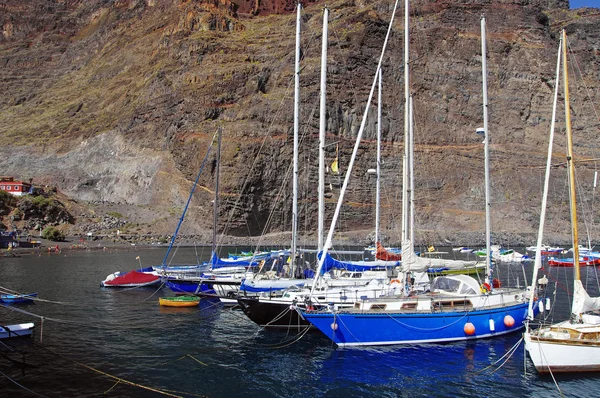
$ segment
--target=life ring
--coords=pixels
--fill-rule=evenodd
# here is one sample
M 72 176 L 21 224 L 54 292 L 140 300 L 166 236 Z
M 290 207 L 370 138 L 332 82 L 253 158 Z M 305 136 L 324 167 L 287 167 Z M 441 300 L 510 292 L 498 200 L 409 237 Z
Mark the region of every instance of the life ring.
M 490 286 L 487 282 L 482 284 L 481 283 L 480 289 L 481 293 L 488 293 L 490 290 Z
M 396 279 L 392 279 L 390 282 L 390 284 L 394 284 L 395 283 L 399 284 L 401 283 L 400 280 Z

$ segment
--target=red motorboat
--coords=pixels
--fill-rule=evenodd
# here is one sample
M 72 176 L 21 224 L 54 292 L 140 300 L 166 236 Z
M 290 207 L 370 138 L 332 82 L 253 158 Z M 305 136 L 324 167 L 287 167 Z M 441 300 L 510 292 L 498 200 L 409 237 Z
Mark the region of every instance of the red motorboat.
M 116 272 L 108 276 L 105 280 L 101 282 L 101 286 L 106 287 L 136 287 L 151 286 L 160 283 L 160 276 L 152 273 L 145 273 L 134 270 L 126 273 Z
M 551 266 L 574 267 L 574 263 L 573 258 L 554 258 L 552 257 L 548 259 L 548 265 Z M 600 258 L 590 257 L 584 256 L 580 258 L 579 263 L 580 266 L 591 266 L 600 265 Z

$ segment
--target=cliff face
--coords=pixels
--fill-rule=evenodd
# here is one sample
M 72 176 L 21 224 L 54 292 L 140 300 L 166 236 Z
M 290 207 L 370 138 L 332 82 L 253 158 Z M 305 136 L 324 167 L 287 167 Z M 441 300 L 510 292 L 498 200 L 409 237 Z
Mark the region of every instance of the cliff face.
M 55 186 L 75 200 L 118 207 L 126 221 L 139 225 L 138 232 L 172 232 L 216 130 L 222 126 L 220 230 L 239 235 L 290 230 L 295 18 L 293 1 L 94 0 L 4 1 L 0 3 L 0 135 L 3 139 L 0 155 L 1 173 Z M 444 240 L 471 242 L 481 240 L 484 229 L 484 165 L 482 139 L 473 132 L 482 122 L 480 15 L 485 14 L 487 23 L 489 120 L 491 147 L 492 213 L 493 229 L 497 242 L 537 232 L 559 33 L 566 28 L 576 63 L 571 88 L 576 153 L 579 158 L 597 158 L 599 121 L 590 104 L 598 103 L 600 67 L 600 12 L 596 9 L 568 11 L 568 1 L 411 1 L 411 89 L 414 99 L 415 137 L 415 195 L 417 238 L 422 243 Z M 338 152 L 341 175 L 327 174 L 327 214 L 330 219 L 362 118 L 391 15 L 394 1 L 335 0 L 326 4 L 330 9 L 327 87 L 327 164 L 332 162 Z M 307 0 L 302 15 L 300 194 L 299 219 L 301 232 L 311 235 L 316 229 L 320 54 L 323 5 Z M 382 226 L 394 241 L 398 235 L 404 126 L 403 18 L 398 10 L 383 63 L 383 156 Z M 373 228 L 375 180 L 365 171 L 375 167 L 376 104 L 373 100 L 340 222 L 340 230 L 369 230 Z M 215 171 L 213 147 L 187 215 L 192 233 L 211 229 Z M 549 229 L 555 240 L 568 241 L 563 175 L 554 172 Z M 582 163 L 578 178 L 588 205 L 592 205 L 594 162 Z M 557 139 L 555 164 L 564 162 L 562 133 Z

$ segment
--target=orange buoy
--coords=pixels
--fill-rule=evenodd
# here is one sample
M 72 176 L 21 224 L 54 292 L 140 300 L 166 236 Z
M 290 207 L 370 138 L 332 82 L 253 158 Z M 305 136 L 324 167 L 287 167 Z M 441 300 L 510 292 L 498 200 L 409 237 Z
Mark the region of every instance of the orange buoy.
M 470 336 L 475 334 L 475 326 L 470 322 L 469 322 L 464 325 L 464 330 L 465 334 Z
M 514 318 L 510 315 L 506 315 L 504 318 L 504 325 L 509 328 L 514 326 L 515 322 Z

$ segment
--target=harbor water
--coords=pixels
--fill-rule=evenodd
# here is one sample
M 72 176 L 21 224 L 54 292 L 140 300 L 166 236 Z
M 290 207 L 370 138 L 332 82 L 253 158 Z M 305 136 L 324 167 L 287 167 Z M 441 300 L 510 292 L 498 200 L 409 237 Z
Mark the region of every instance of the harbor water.
M 100 283 L 109 273 L 160 264 L 165 254 L 165 248 L 132 248 L 124 250 L 74 250 L 0 258 L 0 286 L 24 293 L 37 291 L 39 300 L 32 304 L 0 307 L 0 325 L 35 321 L 35 338 L 31 341 L 2 341 L 0 348 L 0 397 L 149 397 L 172 396 L 195 397 L 557 397 L 583 397 L 600 396 L 600 373 L 556 377 L 538 375 L 525 352 L 520 333 L 475 341 L 441 344 L 350 349 L 338 349 L 320 332 L 305 333 L 263 330 L 253 323 L 239 310 L 225 307 L 213 299 L 203 299 L 199 307 L 184 308 L 160 307 L 157 298 L 173 294 L 166 288 L 111 289 L 100 287 Z M 197 258 L 208 258 L 207 249 L 179 248 L 178 262 L 195 263 Z M 564 269 L 550 269 L 550 280 L 560 282 L 558 299 L 566 298 L 570 285 L 561 278 L 573 271 Z M 589 293 L 597 295 L 595 268 L 589 267 L 581 274 L 589 279 Z M 554 311 L 557 319 L 568 316 L 569 303 L 557 303 Z M 521 265 L 513 265 L 515 274 L 521 271 Z M 532 275 L 530 263 L 525 272 Z M 512 355 L 507 355 L 517 345 Z

